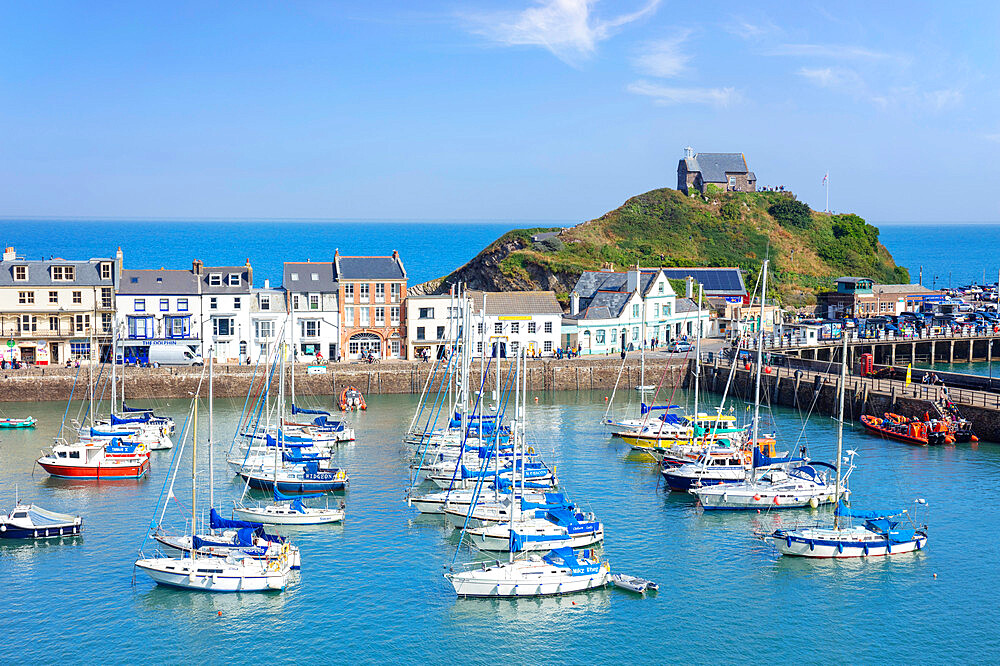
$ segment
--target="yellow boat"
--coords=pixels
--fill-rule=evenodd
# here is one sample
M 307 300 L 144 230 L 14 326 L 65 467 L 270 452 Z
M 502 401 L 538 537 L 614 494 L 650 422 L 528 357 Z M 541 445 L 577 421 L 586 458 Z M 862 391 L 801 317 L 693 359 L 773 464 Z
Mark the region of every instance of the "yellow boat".
M 743 434 L 745 429 L 738 427 L 735 416 L 722 414 L 714 415 L 700 413 L 694 418 L 687 416 L 678 424 L 654 422 L 641 429 L 621 434 L 621 439 L 635 450 L 652 450 L 665 449 L 678 445 L 687 445 L 716 443 L 720 440 L 725 440 L 729 443 L 739 443 L 733 441 L 735 434 Z

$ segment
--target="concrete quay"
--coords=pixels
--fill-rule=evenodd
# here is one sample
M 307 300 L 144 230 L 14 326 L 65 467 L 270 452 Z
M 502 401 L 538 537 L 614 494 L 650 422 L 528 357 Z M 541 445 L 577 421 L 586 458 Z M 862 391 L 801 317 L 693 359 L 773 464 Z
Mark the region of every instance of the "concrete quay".
M 940 414 L 940 407 L 948 398 L 958 407 L 962 415 L 971 420 L 975 433 L 981 439 L 1000 443 L 1000 394 L 986 390 L 928 385 L 917 382 L 905 383 L 905 368 L 897 369 L 898 379 L 862 377 L 852 373 L 847 375 L 845 399 L 845 421 L 855 422 L 865 413 L 880 415 L 886 411 L 915 416 L 928 412 L 933 416 Z M 762 376 L 761 388 L 762 402 L 830 415 L 837 415 L 840 380 L 840 364 L 830 364 L 828 371 L 791 366 L 764 366 L 771 371 Z M 729 362 L 716 359 L 714 363 L 701 365 L 701 388 L 719 394 L 724 390 L 730 370 Z M 755 377 L 754 365 L 748 370 L 742 358 L 737 365 L 731 393 L 746 399 L 753 396 Z M 694 365 L 692 360 L 687 383 L 692 382 Z
M 303 396 L 337 396 L 346 387 L 353 386 L 367 395 L 388 394 L 418 394 L 423 390 L 433 363 L 397 361 L 371 364 L 327 364 L 325 374 L 312 374 L 304 364 L 296 367 L 296 393 Z M 527 384 L 531 391 L 613 389 L 622 364 L 619 356 L 558 359 L 551 358 L 528 360 Z M 73 400 L 86 399 L 87 393 L 88 369 L 53 367 L 0 371 L 0 402 L 66 401 L 77 379 Z M 128 399 L 185 398 L 195 393 L 203 371 L 202 367 L 146 368 L 129 367 L 124 370 L 125 393 Z M 214 374 L 214 390 L 217 397 L 245 397 L 254 373 L 254 367 L 232 364 L 216 364 Z M 684 380 L 687 369 L 687 358 L 683 356 L 646 358 L 646 383 L 655 385 L 662 380 L 663 387 L 671 387 Z M 638 352 L 631 352 L 621 373 L 619 390 L 630 390 L 640 382 L 640 357 Z M 110 370 L 106 367 L 95 390 L 110 398 L 110 389 L 105 388 Z M 472 385 L 477 387 L 481 380 L 478 360 L 471 369 Z M 255 383 L 259 388 L 264 370 L 258 369 Z M 201 395 L 207 395 L 207 371 Z M 502 373 L 506 371 L 508 361 L 504 361 Z M 443 372 L 439 369 L 436 387 Z

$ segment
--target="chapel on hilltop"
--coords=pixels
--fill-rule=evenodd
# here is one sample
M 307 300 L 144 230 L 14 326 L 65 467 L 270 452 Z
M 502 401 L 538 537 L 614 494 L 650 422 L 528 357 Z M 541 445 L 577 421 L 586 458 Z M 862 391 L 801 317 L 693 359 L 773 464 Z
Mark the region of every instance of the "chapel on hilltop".
M 692 147 L 685 147 L 685 157 L 679 161 L 677 175 L 677 189 L 688 195 L 691 187 L 705 194 L 709 185 L 715 185 L 725 191 L 748 192 L 756 191 L 756 178 L 753 172 L 749 170 L 744 153 L 694 153 Z

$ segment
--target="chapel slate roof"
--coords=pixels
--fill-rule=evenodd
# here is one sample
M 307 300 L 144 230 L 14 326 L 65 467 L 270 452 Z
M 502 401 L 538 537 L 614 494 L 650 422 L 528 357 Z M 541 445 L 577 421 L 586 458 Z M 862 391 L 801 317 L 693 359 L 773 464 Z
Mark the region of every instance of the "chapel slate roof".
M 727 174 L 747 174 L 751 176 L 743 153 L 697 153 L 693 157 L 683 158 L 688 172 L 700 172 L 705 183 L 727 183 Z
M 362 279 L 385 280 L 406 280 L 406 272 L 398 255 L 373 257 L 349 256 L 338 256 L 336 257 L 337 277 L 342 280 Z
M 283 270 L 283 287 L 290 292 L 331 292 L 339 290 L 336 271 L 336 264 L 332 262 L 285 262 Z M 316 279 L 312 279 L 315 273 Z
M 489 316 L 512 315 L 521 315 L 562 314 L 562 309 L 553 291 L 531 291 L 495 292 L 469 291 L 468 296 L 472 299 L 473 311 L 477 313 L 484 309 L 485 300 L 485 313 Z
M 20 259 L 4 261 L 0 261 L 0 287 L 7 286 L 23 286 L 30 287 L 51 286 L 55 287 L 86 286 L 113 286 L 114 279 L 101 279 L 99 269 L 99 262 L 110 262 L 114 265 L 114 260 L 107 258 L 105 259 L 75 260 L 54 259 L 50 260 L 24 260 Z M 75 266 L 75 279 L 70 281 L 62 280 L 53 280 L 50 269 L 53 266 Z M 28 266 L 27 281 L 14 281 L 14 266 Z

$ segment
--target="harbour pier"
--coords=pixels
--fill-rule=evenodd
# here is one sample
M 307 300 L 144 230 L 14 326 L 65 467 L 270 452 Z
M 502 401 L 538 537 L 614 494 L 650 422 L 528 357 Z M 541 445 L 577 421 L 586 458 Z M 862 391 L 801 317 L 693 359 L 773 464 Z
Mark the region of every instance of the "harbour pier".
M 859 364 L 849 364 L 845 395 L 845 419 L 855 422 L 865 413 L 880 415 L 886 411 L 916 416 L 928 413 L 933 417 L 942 415 L 947 401 L 951 401 L 972 424 L 978 437 L 1000 443 L 1000 381 L 976 375 L 911 369 L 911 382 L 906 382 L 907 367 L 882 366 L 875 375 L 861 376 Z M 761 381 L 762 402 L 830 415 L 837 415 L 840 383 L 840 349 L 833 345 L 823 348 L 826 360 L 801 359 L 793 354 L 769 352 L 764 355 L 764 371 Z M 701 389 L 717 393 L 724 391 L 733 361 L 705 354 L 701 368 Z M 746 398 L 753 395 L 755 378 L 754 356 L 743 353 L 737 360 L 731 393 Z M 872 353 L 860 344 L 849 346 L 850 358 L 860 358 L 861 353 Z M 923 374 L 936 375 L 942 384 L 923 383 Z M 692 360 L 687 384 L 694 378 L 694 364 Z

